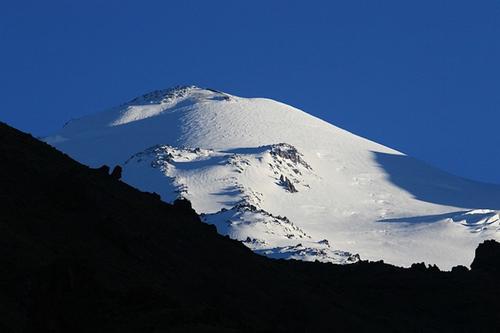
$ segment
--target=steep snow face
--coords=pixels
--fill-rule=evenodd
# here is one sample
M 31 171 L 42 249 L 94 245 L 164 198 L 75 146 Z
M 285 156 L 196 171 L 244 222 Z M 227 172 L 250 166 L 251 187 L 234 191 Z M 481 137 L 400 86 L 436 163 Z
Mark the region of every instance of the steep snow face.
M 500 209 L 500 186 L 469 181 L 438 170 L 396 151 L 347 132 L 288 105 L 264 98 L 241 98 L 217 91 L 190 86 L 152 92 L 110 110 L 69 122 L 61 131 L 45 140 L 79 161 L 94 167 L 104 164 L 123 166 L 123 180 L 142 190 L 159 193 L 164 201 L 171 201 L 180 196 L 189 199 L 204 221 L 215 225 L 219 232 L 239 240 L 257 252 L 271 257 L 349 263 L 358 260 L 357 253 L 362 259 L 381 260 L 404 266 L 423 261 L 448 269 L 457 264 L 470 265 L 477 244 L 487 238 L 499 239 L 499 218 L 496 209 Z

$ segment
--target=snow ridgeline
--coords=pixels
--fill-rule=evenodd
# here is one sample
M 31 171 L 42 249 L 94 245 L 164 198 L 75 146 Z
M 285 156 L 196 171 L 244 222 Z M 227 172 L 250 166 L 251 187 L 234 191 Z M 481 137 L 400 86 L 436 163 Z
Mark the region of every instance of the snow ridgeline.
M 358 253 L 362 259 L 385 261 L 402 267 L 424 261 L 446 270 L 457 265 L 470 265 L 475 248 L 486 239 L 500 239 L 497 211 L 500 207 L 500 186 L 475 182 L 449 174 L 399 152 L 348 132 L 288 105 L 265 98 L 243 98 L 214 90 L 188 86 L 155 91 L 108 110 L 71 121 L 58 132 L 45 140 L 82 163 L 96 168 L 104 164 L 123 166 L 124 180 L 141 190 L 159 193 L 166 202 L 181 196 L 186 197 L 207 222 L 216 225 L 219 231 L 244 242 L 257 252 L 271 256 L 348 263 L 349 253 Z
M 332 249 L 328 240 L 315 240 L 285 216 L 274 215 L 262 208 L 263 194 L 244 184 L 244 176 L 246 172 L 264 172 L 260 169 L 264 164 L 270 185 L 292 194 L 310 187 L 300 178 L 305 173 L 314 175 L 311 167 L 303 160 L 303 156 L 292 145 L 281 143 L 247 150 L 243 149 L 232 152 L 224 152 L 198 148 L 180 148 L 167 145 L 157 145 L 133 156 L 124 163 L 124 178 L 128 183 L 140 187 L 141 178 L 135 177 L 134 170 L 143 170 L 148 167 L 156 171 L 161 180 L 169 179 L 170 185 L 161 188 L 159 193 L 163 200 L 171 202 L 180 197 L 189 199 L 192 193 L 197 193 L 200 189 L 196 188 L 196 175 L 203 169 L 204 176 L 211 174 L 215 183 L 220 175 L 224 180 L 220 194 L 224 194 L 225 189 L 231 189 L 235 204 L 229 208 L 222 208 L 216 212 L 200 214 L 204 222 L 215 225 L 219 233 L 241 241 L 255 252 L 274 258 L 329 262 L 344 264 L 359 261 L 359 256 L 346 252 Z

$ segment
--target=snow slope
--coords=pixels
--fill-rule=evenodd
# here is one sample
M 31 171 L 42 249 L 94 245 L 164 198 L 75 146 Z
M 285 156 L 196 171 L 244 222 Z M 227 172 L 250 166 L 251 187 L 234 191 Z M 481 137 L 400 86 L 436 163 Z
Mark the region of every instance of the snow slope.
M 123 166 L 123 180 L 142 190 L 159 193 L 164 201 L 171 201 L 180 196 L 189 199 L 206 222 L 216 225 L 219 232 L 240 240 L 258 253 L 278 258 L 292 258 L 347 263 L 361 259 L 380 260 L 404 266 L 423 261 L 448 269 L 457 264 L 469 265 L 479 242 L 487 238 L 499 239 L 499 217 L 496 209 L 500 209 L 500 186 L 469 181 L 441 171 L 394 150 L 352 134 L 290 106 L 266 98 L 243 98 L 212 90 L 190 86 L 152 92 L 112 109 L 69 122 L 64 128 L 46 141 L 79 161 L 94 167 L 104 164 Z

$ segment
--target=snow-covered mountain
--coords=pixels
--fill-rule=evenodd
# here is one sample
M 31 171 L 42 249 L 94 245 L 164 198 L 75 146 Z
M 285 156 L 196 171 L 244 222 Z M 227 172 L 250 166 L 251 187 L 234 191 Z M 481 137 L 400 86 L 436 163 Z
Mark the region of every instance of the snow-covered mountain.
M 190 86 L 152 92 L 112 109 L 68 122 L 58 134 L 45 138 L 48 142 L 77 160 L 93 167 L 122 165 L 124 181 L 142 190 L 159 193 L 166 202 L 181 197 L 189 199 L 204 221 L 215 225 L 220 233 L 242 241 L 256 252 L 276 258 L 291 258 L 348 263 L 358 259 L 383 260 L 400 266 L 422 261 L 448 269 L 457 264 L 469 265 L 473 258 L 475 248 L 483 239 L 499 239 L 500 186 L 476 182 L 460 178 L 434 168 L 394 150 L 352 134 L 290 106 L 266 98 L 241 98 L 217 91 Z

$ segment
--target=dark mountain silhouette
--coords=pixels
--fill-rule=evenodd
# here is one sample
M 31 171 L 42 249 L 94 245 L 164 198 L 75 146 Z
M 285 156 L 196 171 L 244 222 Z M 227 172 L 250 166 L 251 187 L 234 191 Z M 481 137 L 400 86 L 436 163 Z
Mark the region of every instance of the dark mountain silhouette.
M 497 306 L 500 298 L 499 277 L 500 244 L 490 241 L 479 246 L 471 272 L 461 266 L 448 273 L 420 264 L 406 270 L 379 262 L 362 262 L 346 266 L 266 259 L 253 253 L 240 243 L 217 234 L 213 226 L 202 224 L 188 202 L 178 201 L 173 206 L 160 201 L 158 195 L 138 191 L 118 180 L 118 171 L 111 176 L 108 168 L 89 169 L 49 146 L 4 124 L 0 125 L 0 332 L 255 332 L 326 331 L 443 332 L 495 331 L 500 328 Z

